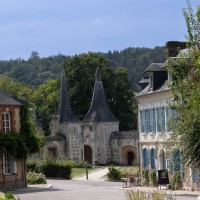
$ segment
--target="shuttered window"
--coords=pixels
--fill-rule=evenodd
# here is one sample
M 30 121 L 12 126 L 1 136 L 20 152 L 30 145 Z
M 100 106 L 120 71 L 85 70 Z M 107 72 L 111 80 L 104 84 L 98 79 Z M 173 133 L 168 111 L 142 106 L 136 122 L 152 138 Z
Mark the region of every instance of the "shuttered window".
M 155 133 L 156 131 L 156 111 L 154 107 L 152 110 L 152 132 Z

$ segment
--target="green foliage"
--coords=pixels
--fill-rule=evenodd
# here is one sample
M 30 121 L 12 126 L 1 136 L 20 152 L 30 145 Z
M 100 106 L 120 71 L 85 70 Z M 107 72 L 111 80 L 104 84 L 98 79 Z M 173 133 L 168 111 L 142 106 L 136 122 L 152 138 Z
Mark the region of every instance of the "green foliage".
M 172 182 L 171 186 L 173 190 L 181 189 L 182 185 L 181 178 L 181 174 L 178 170 L 177 173 L 176 171 L 172 177 Z
M 139 166 L 133 166 L 129 167 L 125 166 L 127 167 L 121 167 L 119 168 L 122 174 L 122 177 L 126 177 L 128 175 L 133 175 L 135 177 L 139 177 L 139 173 L 138 175 L 139 171 Z
M 157 186 L 157 180 L 156 173 L 154 169 L 151 169 L 149 172 L 149 177 L 150 185 L 154 187 Z
M 27 94 L 27 97 L 31 99 L 31 94 L 33 93 L 33 89 L 27 86 L 26 85 L 14 80 L 15 79 L 10 78 L 6 76 L 0 76 L 0 89 L 12 96 L 17 98 L 21 98 L 23 94 Z M 27 100 L 29 100 L 28 98 Z
M 6 152 L 11 155 L 18 159 L 19 158 L 25 158 L 27 153 L 28 152 L 27 147 L 23 141 L 23 136 L 20 135 L 20 133 L 11 132 L 7 134 L 3 133 L 0 133 L 0 145 L 1 143 L 0 150 L 2 152 Z
M 72 169 L 71 165 L 67 163 L 63 163 L 55 161 L 51 161 L 53 162 L 42 162 L 40 167 L 42 172 L 46 175 L 44 176 L 51 177 L 57 177 L 67 179 L 71 179 L 71 175 Z
M 29 158 L 26 163 L 26 166 L 27 172 L 35 172 L 40 173 L 41 172 L 40 165 L 40 161 L 38 164 L 38 161 L 29 160 Z
M 46 182 L 44 174 L 40 173 L 33 172 L 29 171 L 28 173 L 27 171 L 27 178 L 28 184 L 45 184 L 48 182 Z
M 108 173 L 106 175 L 109 181 L 110 180 L 121 180 L 122 176 L 122 174 L 120 170 L 116 167 L 112 165 L 110 166 L 108 166 Z
M 59 94 L 59 80 L 50 80 L 45 84 L 41 85 L 38 89 L 34 91 L 33 98 L 34 103 L 36 107 L 36 112 L 37 118 L 41 120 L 42 124 L 42 127 L 45 132 L 46 135 L 50 134 L 49 133 L 49 123 L 51 119 L 53 113 L 55 113 L 58 108 Z
M 147 186 L 149 186 L 149 173 L 147 169 L 145 167 L 142 171 L 142 185 Z
M 5 194 L 1 192 L 0 193 L 0 200 L 19 200 L 19 198 L 17 199 L 12 195 L 14 194 L 9 193 L 5 193 Z
M 30 154 L 38 152 L 42 146 L 43 142 L 36 136 L 36 133 L 35 128 L 31 119 L 31 114 L 28 105 L 24 106 L 22 106 L 20 110 L 21 122 L 21 126 L 20 133 L 23 139 L 23 141 L 26 146 L 28 150 L 28 154 Z
M 200 28 L 199 30 L 200 23 L 194 14 L 191 6 L 188 0 L 188 9 L 183 10 L 187 26 L 188 32 L 187 40 L 188 38 L 188 49 L 186 53 L 181 53 L 177 59 L 169 62 L 168 69 L 173 80 L 173 84 L 171 86 L 176 104 L 172 107 L 178 112 L 178 116 L 174 120 L 171 128 L 173 133 L 171 141 L 175 144 L 179 146 L 182 150 L 183 159 L 187 162 L 198 161 L 200 160 L 200 145 L 199 141 L 200 123 L 200 83 Z
M 120 122 L 120 129 L 127 130 L 133 129 L 133 123 L 135 116 L 133 110 L 133 93 L 131 90 L 131 86 L 128 80 L 128 71 L 124 68 L 120 68 L 115 70 L 109 66 L 108 60 L 103 56 L 99 54 L 93 53 L 89 53 L 73 57 L 65 62 L 64 67 L 66 71 L 70 98 L 73 110 L 79 117 L 81 119 L 85 116 L 90 107 L 90 106 L 95 78 L 95 73 L 97 66 L 99 67 L 102 75 L 102 79 L 106 95 L 110 108 L 116 117 Z M 84 107 L 82 105 L 84 101 Z

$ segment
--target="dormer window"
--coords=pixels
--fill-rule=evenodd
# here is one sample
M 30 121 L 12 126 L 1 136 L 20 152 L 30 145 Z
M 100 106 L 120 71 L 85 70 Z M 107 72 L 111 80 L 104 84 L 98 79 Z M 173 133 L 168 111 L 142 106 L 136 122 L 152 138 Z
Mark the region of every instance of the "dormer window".
M 10 131 L 11 130 L 11 126 L 10 113 L 8 112 L 4 112 L 2 115 L 2 120 L 3 124 L 2 128 L 3 126 L 3 132 L 6 133 Z
M 152 73 L 149 77 L 149 90 L 153 90 L 153 75 Z

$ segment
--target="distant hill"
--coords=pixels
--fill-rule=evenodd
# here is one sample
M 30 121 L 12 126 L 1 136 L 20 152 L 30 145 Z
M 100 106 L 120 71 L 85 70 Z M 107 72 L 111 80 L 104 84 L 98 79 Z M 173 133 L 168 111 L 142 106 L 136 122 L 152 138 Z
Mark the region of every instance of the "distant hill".
M 14 60 L 0 61 L 0 74 L 8 76 L 13 78 L 25 84 L 30 86 L 37 87 L 41 84 L 45 83 L 48 80 L 57 78 L 59 74 L 60 68 L 65 60 L 70 58 L 70 56 L 65 56 L 61 54 L 44 58 L 40 58 L 37 52 L 32 52 L 31 56 L 28 60 L 24 60 L 19 58 Z M 138 90 L 136 84 L 140 79 L 143 71 L 147 68 L 150 63 L 155 62 L 164 62 L 166 59 L 164 53 L 166 47 L 156 47 L 152 49 L 150 48 L 134 48 L 130 47 L 120 51 L 116 51 L 105 53 L 99 53 L 106 56 L 110 62 L 110 65 L 115 68 L 116 67 L 124 67 L 128 68 L 129 74 L 129 79 L 132 85 L 133 92 Z

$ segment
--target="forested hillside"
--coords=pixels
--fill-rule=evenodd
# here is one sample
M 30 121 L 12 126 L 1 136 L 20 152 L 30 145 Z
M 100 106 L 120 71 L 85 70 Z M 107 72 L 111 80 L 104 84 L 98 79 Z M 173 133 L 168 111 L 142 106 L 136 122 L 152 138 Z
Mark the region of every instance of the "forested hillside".
M 30 86 L 37 87 L 42 84 L 51 79 L 56 79 L 60 71 L 60 68 L 66 60 L 70 58 L 70 56 L 65 56 L 61 54 L 44 58 L 40 58 L 38 51 L 33 51 L 29 59 L 25 60 L 19 58 L 14 60 L 4 61 L 0 61 L 0 74 L 8 76 L 18 81 Z M 116 51 L 105 53 L 98 53 L 104 55 L 109 59 L 111 67 L 124 67 L 128 68 L 129 75 L 129 79 L 132 85 L 133 90 L 137 91 L 136 83 L 140 80 L 142 72 L 147 68 L 150 63 L 155 62 L 164 62 L 165 58 L 164 54 L 165 48 L 163 47 L 155 47 L 154 49 L 146 48 L 130 48 L 132 47 L 120 51 Z

